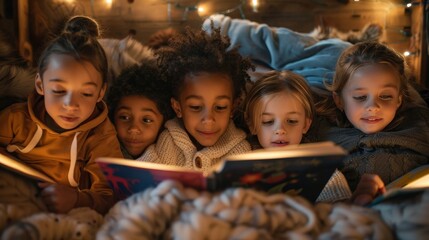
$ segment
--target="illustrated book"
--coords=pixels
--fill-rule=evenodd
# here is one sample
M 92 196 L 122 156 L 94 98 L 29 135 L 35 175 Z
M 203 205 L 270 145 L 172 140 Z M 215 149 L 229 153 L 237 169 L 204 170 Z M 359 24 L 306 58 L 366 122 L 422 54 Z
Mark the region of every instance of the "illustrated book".
M 373 200 L 369 205 L 372 206 L 390 199 L 406 198 L 416 194 L 422 193 L 421 192 L 429 189 L 429 165 L 423 165 L 414 169 L 392 182 L 386 186 L 386 192 Z
M 50 177 L 43 173 L 34 169 L 22 162 L 18 159 L 14 157 L 11 153 L 8 153 L 5 149 L 1 148 L 0 149 L 0 166 L 5 169 L 12 172 L 17 173 L 23 176 L 28 177 L 32 179 L 45 182 L 54 183 L 54 181 Z
M 186 187 L 192 187 L 199 190 L 218 191 L 232 187 L 239 187 L 250 188 L 271 193 L 288 193 L 302 196 L 314 202 L 336 169 L 342 165 L 342 160 L 347 153 L 344 149 L 330 142 L 303 144 L 270 149 L 263 149 L 231 156 L 214 166 L 212 170 L 205 174 L 201 171 L 175 166 L 132 160 L 116 158 L 100 158 L 96 160 L 116 194 L 122 199 L 127 197 L 134 193 L 142 191 L 150 187 L 154 187 L 162 181 L 167 179 L 179 181 Z

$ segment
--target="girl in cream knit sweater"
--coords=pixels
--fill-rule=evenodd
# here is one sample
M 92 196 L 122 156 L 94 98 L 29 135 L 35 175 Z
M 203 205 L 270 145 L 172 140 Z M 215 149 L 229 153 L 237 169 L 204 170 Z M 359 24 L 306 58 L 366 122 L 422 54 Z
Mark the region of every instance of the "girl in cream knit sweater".
M 247 73 L 248 69 L 252 67 L 251 63 L 240 55 L 236 49 L 229 49 L 230 43 L 228 38 L 222 36 L 219 29 L 214 29 L 210 35 L 204 31 L 195 31 L 188 29 L 186 33 L 172 40 L 166 48 L 162 48 L 157 52 L 161 70 L 170 86 L 172 95 L 171 104 L 177 117 L 166 122 L 165 129 L 160 135 L 156 143 L 148 147 L 145 152 L 138 160 L 186 167 L 192 169 L 206 171 L 227 156 L 245 152 L 251 150 L 250 146 L 246 139 L 246 134 L 235 126 L 232 120 L 233 112 L 238 100 L 243 94 L 246 83 L 250 79 Z

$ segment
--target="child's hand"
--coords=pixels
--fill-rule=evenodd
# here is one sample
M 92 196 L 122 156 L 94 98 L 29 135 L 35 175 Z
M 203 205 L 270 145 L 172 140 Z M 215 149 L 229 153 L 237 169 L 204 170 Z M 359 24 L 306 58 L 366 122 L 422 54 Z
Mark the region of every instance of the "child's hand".
M 39 182 L 38 185 L 41 189 L 40 195 L 43 201 L 47 207 L 49 211 L 57 213 L 66 213 L 70 211 L 74 207 L 77 200 L 78 194 L 77 189 L 66 185 L 60 184 L 54 184 L 43 182 Z
M 364 174 L 361 178 L 353 194 L 352 199 L 351 199 L 354 204 L 361 205 L 365 205 L 371 202 L 377 195 L 382 194 L 386 192 L 385 186 L 383 182 L 379 176 L 374 174 Z

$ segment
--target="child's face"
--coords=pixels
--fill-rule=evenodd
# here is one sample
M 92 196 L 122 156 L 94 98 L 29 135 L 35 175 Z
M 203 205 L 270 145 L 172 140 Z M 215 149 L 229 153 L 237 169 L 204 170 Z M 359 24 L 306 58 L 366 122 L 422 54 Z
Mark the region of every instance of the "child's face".
M 344 111 L 348 119 L 352 124 L 356 128 L 367 134 L 375 133 L 383 130 L 394 118 L 397 110 L 400 106 L 403 98 L 400 94 L 400 80 L 394 73 L 385 67 L 378 65 L 376 66 L 368 66 L 358 69 L 350 78 L 347 82 L 339 95 L 335 94 L 333 96 L 337 107 Z
M 49 115 L 55 122 L 58 126 L 64 129 L 73 129 L 89 118 L 94 111 L 96 103 L 102 100 L 106 89 L 103 83 L 101 74 L 96 70 L 92 64 L 86 61 L 76 60 L 72 57 L 67 55 L 54 54 L 49 58 L 49 62 L 43 76 L 37 75 L 35 83 L 36 89 L 39 94 L 44 96 L 44 102 L 46 110 Z
M 264 148 L 285 146 L 291 144 L 300 144 L 302 137 L 308 130 L 311 123 L 311 119 L 307 117 L 303 106 L 296 98 L 296 97 L 286 92 L 283 92 L 271 97 L 269 96 L 262 100 L 265 106 L 262 108 L 261 117 L 261 122 L 256 124 L 260 124 L 257 135 L 260 145 Z
M 201 145 L 205 147 L 214 145 L 227 129 L 230 119 L 231 113 L 233 106 L 233 91 L 232 82 L 228 76 L 222 74 L 206 73 L 199 73 L 194 75 L 189 75 L 185 77 L 183 88 L 177 100 L 172 98 L 172 106 L 178 117 L 183 119 L 184 126 L 189 134 Z
M 118 137 L 121 142 L 131 156 L 136 157 L 140 156 L 149 145 L 155 142 L 163 122 L 163 116 L 160 112 L 155 102 L 143 96 L 126 96 L 121 99 L 114 114 L 114 123 L 117 131 Z

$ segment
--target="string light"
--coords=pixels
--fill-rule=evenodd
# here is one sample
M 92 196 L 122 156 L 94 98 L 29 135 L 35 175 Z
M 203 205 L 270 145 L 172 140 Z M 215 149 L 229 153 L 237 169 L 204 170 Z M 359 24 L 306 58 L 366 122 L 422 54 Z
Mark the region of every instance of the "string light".
M 197 12 L 198 10 L 198 13 L 200 16 L 205 14 L 205 8 L 200 6 L 199 5 Z
M 184 6 L 176 2 L 175 7 L 177 9 L 183 9 L 183 12 L 182 21 L 186 21 L 187 19 L 188 13 L 191 11 L 197 11 L 198 15 L 203 17 L 206 16 L 206 12 L 208 8 L 203 7 L 203 5 L 198 5 Z M 240 4 L 232 8 L 223 11 L 217 12 L 215 13 L 220 14 L 225 14 L 223 15 L 229 14 L 236 11 L 239 11 L 240 15 L 244 20 L 245 18 L 244 12 L 242 8 L 245 0 L 241 0 Z M 259 5 L 257 0 L 252 0 L 252 4 L 252 8 L 257 10 L 257 6 Z M 254 3 L 257 5 L 253 5 Z
M 412 1 L 410 2 L 408 2 L 404 5 L 408 8 L 410 8 L 414 6 L 418 6 L 422 4 L 422 2 L 416 1 L 418 2 Z
M 110 8 L 112 6 L 113 0 L 105 0 L 105 2 L 106 6 Z
M 244 19 L 246 18 L 245 13 L 244 15 L 243 7 L 245 4 L 246 0 L 240 0 L 239 4 L 231 8 L 225 10 L 212 13 L 209 13 L 210 7 L 207 5 L 201 4 L 189 6 L 183 6 L 179 4 L 175 4 L 176 8 L 179 8 L 184 9 L 184 15 L 183 20 L 186 20 L 187 12 L 192 11 L 197 11 L 199 16 L 203 18 L 205 18 L 209 15 L 216 14 L 221 14 L 225 15 L 230 14 L 236 11 L 240 12 L 240 17 Z M 257 12 L 258 10 L 259 5 L 259 1 L 257 0 L 250 0 L 250 5 L 252 8 L 253 12 Z
M 252 0 L 251 3 L 251 5 L 253 12 L 258 12 L 259 3 L 258 0 Z
M 412 52 L 407 50 L 408 51 L 406 51 L 402 54 L 406 57 L 413 56 L 417 54 L 416 52 Z

